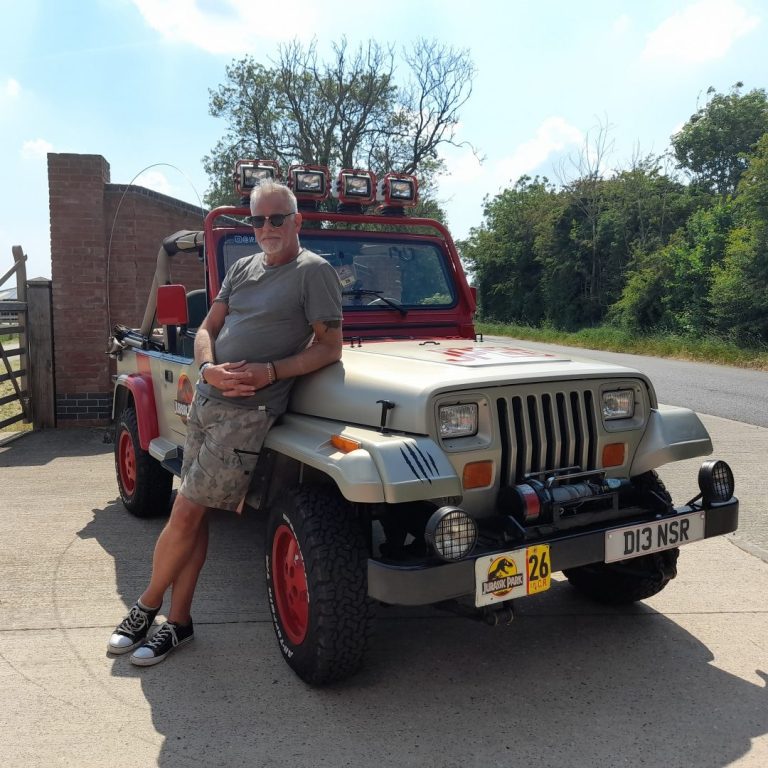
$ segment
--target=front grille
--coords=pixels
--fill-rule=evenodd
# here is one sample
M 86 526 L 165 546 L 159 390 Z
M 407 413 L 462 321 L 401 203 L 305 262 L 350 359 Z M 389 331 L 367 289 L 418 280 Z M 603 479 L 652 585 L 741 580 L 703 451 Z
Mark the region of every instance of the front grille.
M 572 384 L 565 388 L 529 394 L 517 394 L 513 391 L 496 399 L 502 448 L 501 486 L 521 482 L 526 474 L 577 466 L 584 470 L 596 469 L 597 425 L 595 407 L 596 396 L 591 389 Z

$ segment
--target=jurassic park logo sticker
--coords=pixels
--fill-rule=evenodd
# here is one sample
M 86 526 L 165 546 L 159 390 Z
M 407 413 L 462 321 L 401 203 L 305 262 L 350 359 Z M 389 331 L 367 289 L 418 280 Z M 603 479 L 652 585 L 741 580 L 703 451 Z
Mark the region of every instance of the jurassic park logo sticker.
M 475 580 L 476 584 L 475 603 L 478 607 L 547 590 L 550 585 L 551 563 L 548 545 L 538 545 L 499 554 L 482 557 L 475 561 Z
M 185 374 L 181 374 L 178 380 L 176 398 L 173 402 L 174 413 L 178 416 L 185 425 L 188 419 L 189 411 L 194 395 L 194 387 L 189 377 Z

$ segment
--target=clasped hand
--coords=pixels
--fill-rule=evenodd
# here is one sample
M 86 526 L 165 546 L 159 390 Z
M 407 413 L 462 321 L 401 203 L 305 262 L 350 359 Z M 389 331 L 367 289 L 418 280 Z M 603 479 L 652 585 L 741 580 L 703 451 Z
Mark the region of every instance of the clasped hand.
M 246 397 L 252 395 L 258 390 L 268 385 L 269 381 L 269 371 L 266 363 L 249 363 L 242 360 L 238 362 L 228 362 L 212 365 L 206 368 L 205 375 L 206 382 L 221 391 L 224 396 L 231 397 Z

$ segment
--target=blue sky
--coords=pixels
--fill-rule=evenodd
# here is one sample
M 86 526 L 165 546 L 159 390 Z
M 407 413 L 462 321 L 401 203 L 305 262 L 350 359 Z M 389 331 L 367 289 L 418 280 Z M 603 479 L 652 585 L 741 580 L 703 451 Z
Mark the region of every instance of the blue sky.
M 258 0 L 0 0 L 4 34 L 0 54 L 0 155 L 4 165 L 0 190 L 0 275 L 12 265 L 11 246 L 20 243 L 29 255 L 28 276 L 50 276 L 46 152 L 100 153 L 110 162 L 112 182 L 126 184 L 147 168 L 134 182 L 197 203 L 209 184 L 200 162 L 225 132 L 225 123 L 208 115 L 209 91 L 224 81 L 226 64 L 248 52 L 267 66 L 282 41 L 316 37 L 321 52 L 344 34 L 352 45 L 372 38 L 403 47 L 422 36 L 468 50 L 477 70 L 472 97 L 464 107 L 458 138 L 471 142 L 483 158 L 482 165 L 469 150 L 445 151 L 449 171 L 437 190 L 457 239 L 482 222 L 483 199 L 512 184 L 521 174 L 545 174 L 554 180 L 574 174 L 572 162 L 600 125 L 608 125 L 612 149 L 605 168 L 627 167 L 635 153 L 665 152 L 671 135 L 695 112 L 710 85 L 723 92 L 740 79 L 747 90 L 768 87 L 768 4 L 756 0 L 561 0 L 474 0 L 391 0 L 381 4 L 304 0 L 263 3 Z

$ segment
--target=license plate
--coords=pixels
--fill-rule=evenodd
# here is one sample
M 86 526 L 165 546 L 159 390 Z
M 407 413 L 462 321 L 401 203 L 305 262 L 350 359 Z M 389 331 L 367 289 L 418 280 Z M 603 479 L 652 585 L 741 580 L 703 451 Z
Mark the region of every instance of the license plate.
M 476 591 L 474 604 L 478 607 L 548 590 L 551 582 L 551 562 L 549 545 L 536 545 L 525 548 L 479 558 L 475 562 Z
M 608 531 L 605 535 L 605 562 L 614 562 L 677 547 L 704 538 L 705 532 L 704 513 L 696 512 L 668 519 Z

